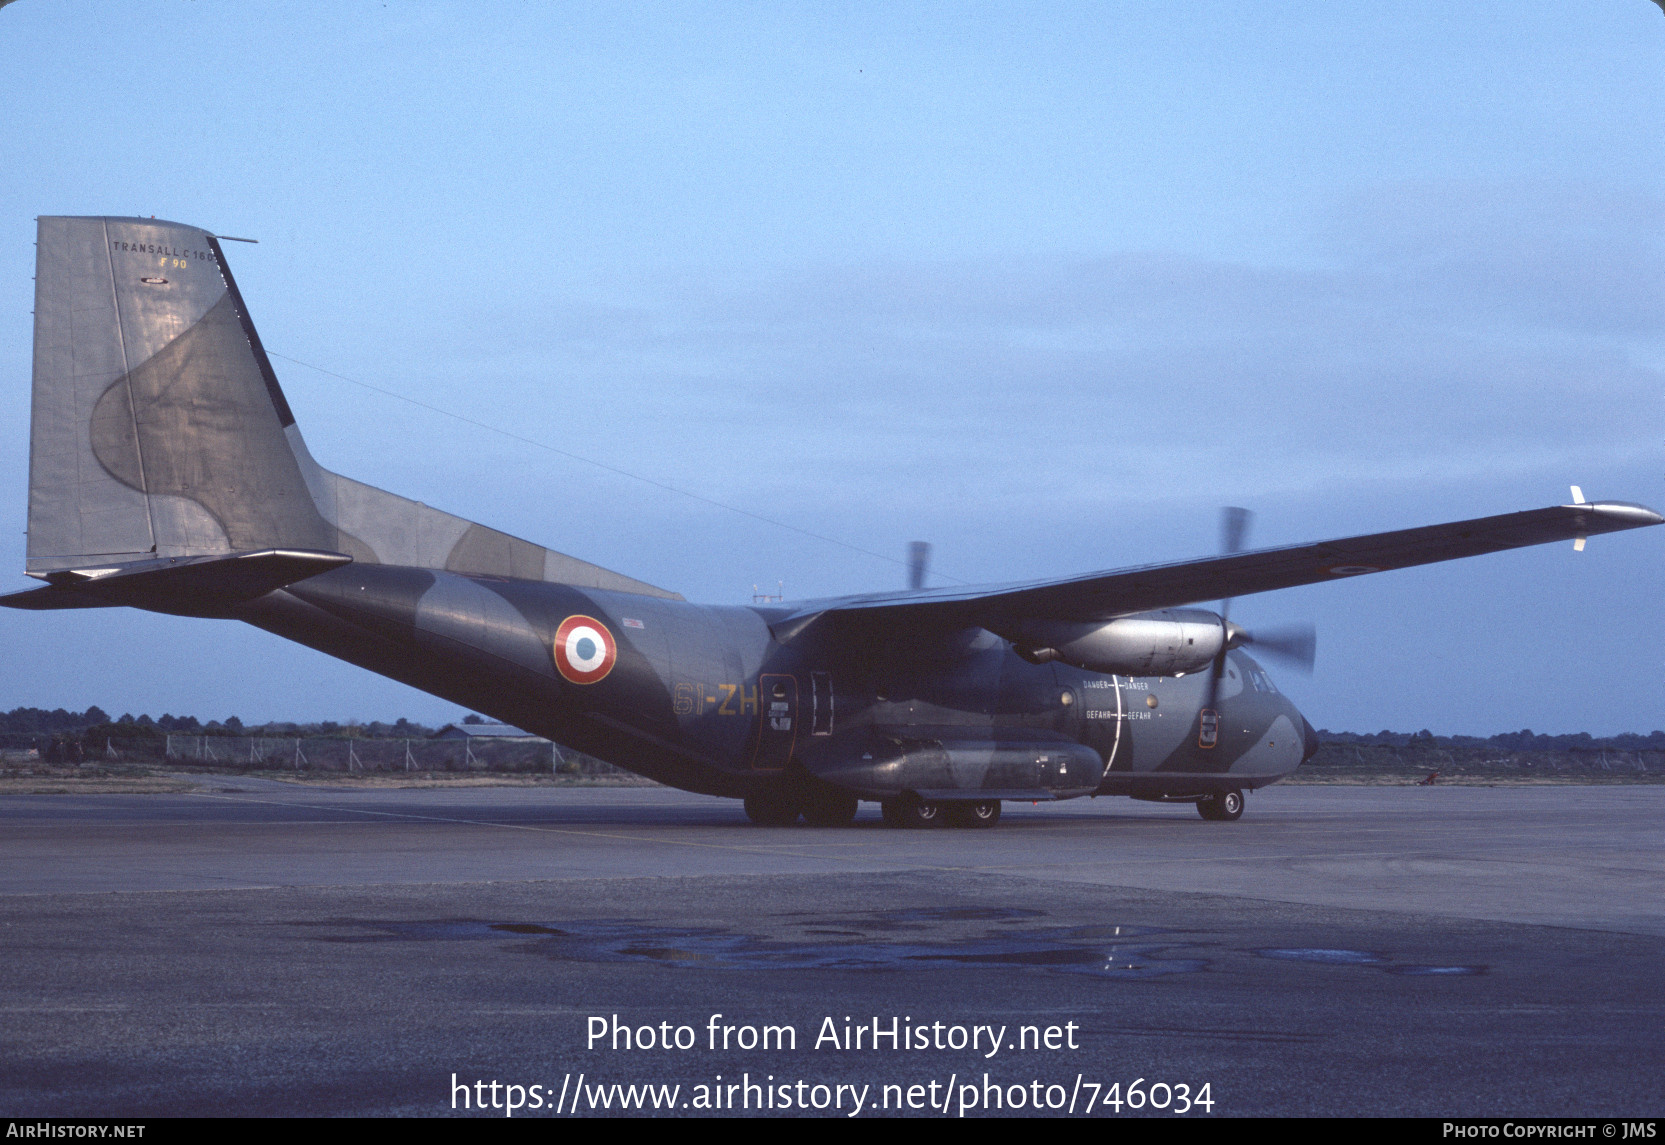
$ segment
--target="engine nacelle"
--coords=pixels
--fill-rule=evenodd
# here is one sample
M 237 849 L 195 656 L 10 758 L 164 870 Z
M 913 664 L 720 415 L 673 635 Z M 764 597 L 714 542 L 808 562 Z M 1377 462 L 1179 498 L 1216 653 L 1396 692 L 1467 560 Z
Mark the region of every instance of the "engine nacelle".
M 1225 622 L 1213 612 L 1191 609 L 1170 609 L 1101 621 L 1081 622 L 1057 621 L 1024 621 L 999 634 L 1011 640 L 1019 655 L 1034 662 L 1057 660 L 1088 671 L 1135 676 L 1178 676 L 1209 667 L 1229 638 Z

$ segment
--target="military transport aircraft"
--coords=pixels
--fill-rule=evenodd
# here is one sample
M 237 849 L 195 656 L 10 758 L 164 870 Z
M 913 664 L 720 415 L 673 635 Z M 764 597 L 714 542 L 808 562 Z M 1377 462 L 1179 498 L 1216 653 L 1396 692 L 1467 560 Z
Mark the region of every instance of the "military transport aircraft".
M 27 572 L 47 585 L 0 599 L 19 609 L 134 607 L 165 613 L 241 620 L 676 787 L 743 799 L 751 819 L 766 824 L 850 822 L 861 800 L 878 801 L 892 825 L 992 826 L 1004 800 L 1052 800 L 1099 794 L 1195 803 L 1205 819 L 1237 819 L 1245 793 L 1292 773 L 1316 748 L 1314 731 L 1248 652 L 1261 648 L 1311 662 L 1310 639 L 1245 630 L 1191 604 L 1532 545 L 1662 523 L 1660 514 L 1633 503 L 1584 501 L 1480 519 L 1262 551 L 1241 551 L 1242 516 L 1228 517 L 1226 552 L 1204 559 L 994 587 L 920 588 L 804 602 L 712 607 L 327 471 L 310 456 L 215 235 L 177 223 L 138 218 L 40 217 L 38 233 Z

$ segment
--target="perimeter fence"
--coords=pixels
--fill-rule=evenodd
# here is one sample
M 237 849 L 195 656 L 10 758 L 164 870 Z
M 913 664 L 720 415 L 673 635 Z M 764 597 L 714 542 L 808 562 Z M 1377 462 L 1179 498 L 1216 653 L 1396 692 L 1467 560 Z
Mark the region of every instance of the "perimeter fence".
M 603 761 L 544 739 L 476 737 L 468 739 L 391 739 L 309 736 L 160 735 L 130 739 L 68 734 L 0 733 L 0 770 L 32 765 L 87 765 L 105 763 L 170 764 L 191 769 L 368 772 L 430 771 L 617 776 L 630 774 Z M 1299 773 L 1311 777 L 1416 775 L 1430 770 L 1450 775 L 1532 778 L 1589 776 L 1600 781 L 1620 780 L 1625 776 L 1665 777 L 1665 751 L 1597 748 L 1556 751 L 1509 751 L 1486 746 L 1456 747 L 1365 745 L 1327 741 Z
M 132 739 L 0 734 L 0 760 L 12 764 L 35 762 L 46 764 L 150 763 L 231 771 L 272 770 L 356 772 L 445 771 L 593 776 L 629 774 L 610 764 L 544 739 L 476 737 L 469 739 L 377 739 L 346 737 L 211 736 L 174 734 Z

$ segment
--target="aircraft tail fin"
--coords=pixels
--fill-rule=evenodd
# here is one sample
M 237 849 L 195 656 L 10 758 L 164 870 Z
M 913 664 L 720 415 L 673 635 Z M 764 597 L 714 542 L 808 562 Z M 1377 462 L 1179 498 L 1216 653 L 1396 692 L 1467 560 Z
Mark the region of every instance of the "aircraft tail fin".
M 281 550 L 344 554 L 354 560 L 530 579 L 665 596 L 677 595 L 327 471 L 311 458 L 216 237 L 201 228 L 145 218 L 40 217 L 38 233 L 27 572 L 43 579 L 67 570 Z
M 42 217 L 38 225 L 28 553 L 28 572 L 37 575 L 89 565 L 289 547 L 335 551 L 338 540 L 314 503 L 283 431 L 294 421 L 218 251 L 216 238 L 200 229 L 151 219 Z

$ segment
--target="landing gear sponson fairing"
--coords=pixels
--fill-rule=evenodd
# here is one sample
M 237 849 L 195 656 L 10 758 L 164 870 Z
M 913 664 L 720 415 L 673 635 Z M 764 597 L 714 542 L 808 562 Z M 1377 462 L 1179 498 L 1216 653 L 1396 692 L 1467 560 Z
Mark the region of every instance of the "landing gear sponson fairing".
M 1196 802 L 1206 818 L 1237 818 L 1244 793 L 1288 775 L 1316 749 L 1313 729 L 1242 647 L 1253 639 L 1216 614 L 1183 605 L 1656 524 L 1660 514 L 1626 502 L 1579 503 L 1430 527 L 1028 584 L 880 593 L 767 607 L 712 607 L 326 471 L 309 454 L 215 237 L 198 228 L 143 218 L 41 217 L 38 236 L 27 572 L 48 586 L 0 598 L 9 607 L 36 609 L 130 606 L 164 613 L 241 620 L 676 787 L 740 798 L 759 822 L 847 823 L 861 799 L 880 801 L 891 823 L 992 825 L 1004 800 L 1052 800 L 1099 794 Z

